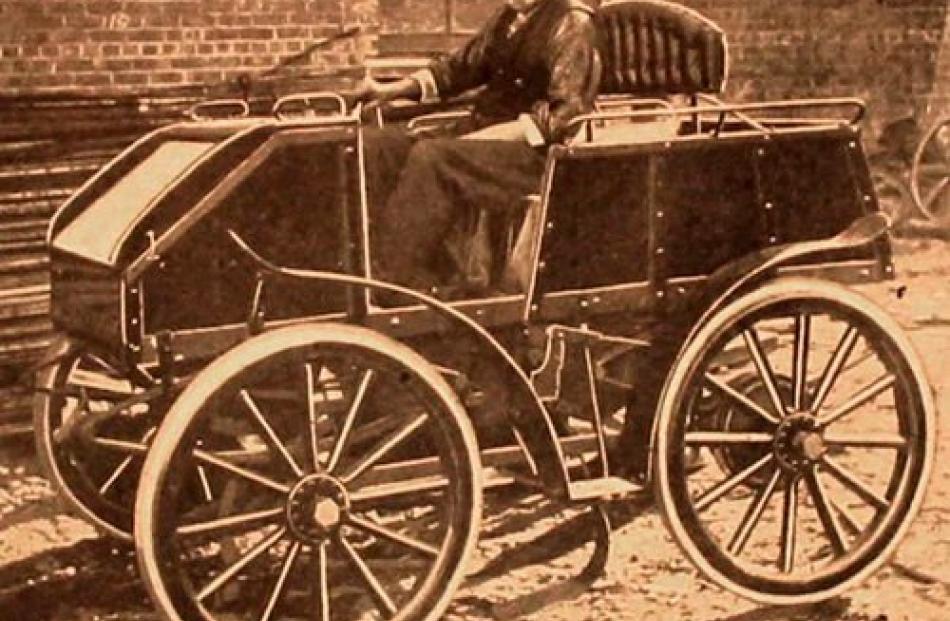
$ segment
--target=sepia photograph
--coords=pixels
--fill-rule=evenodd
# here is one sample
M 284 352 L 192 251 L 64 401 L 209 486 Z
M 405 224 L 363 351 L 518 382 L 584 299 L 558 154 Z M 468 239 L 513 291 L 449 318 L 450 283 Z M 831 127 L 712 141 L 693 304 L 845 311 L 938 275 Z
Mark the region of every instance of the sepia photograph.
M 950 275 L 950 0 L 0 0 L 0 621 L 941 621 L 950 618 L 950 428 Z

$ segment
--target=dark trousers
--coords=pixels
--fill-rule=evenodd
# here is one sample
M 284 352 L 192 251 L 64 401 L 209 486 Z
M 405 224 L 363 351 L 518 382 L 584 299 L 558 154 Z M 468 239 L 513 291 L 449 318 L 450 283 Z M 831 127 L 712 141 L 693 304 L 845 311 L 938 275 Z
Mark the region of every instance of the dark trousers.
M 427 289 L 445 280 L 455 268 L 448 259 L 444 243 L 452 228 L 479 209 L 501 212 L 521 207 L 524 195 L 539 193 L 545 162 L 544 151 L 534 149 L 522 141 L 468 140 L 457 138 L 413 138 L 393 130 L 373 130 L 363 134 L 370 199 L 371 232 L 377 277 L 418 289 Z

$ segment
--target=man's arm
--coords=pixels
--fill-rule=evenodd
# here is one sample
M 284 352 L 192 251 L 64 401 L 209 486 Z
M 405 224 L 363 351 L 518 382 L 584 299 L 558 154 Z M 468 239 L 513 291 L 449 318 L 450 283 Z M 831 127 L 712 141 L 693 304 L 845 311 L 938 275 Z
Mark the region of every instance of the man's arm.
M 509 9 L 503 8 L 490 17 L 476 35 L 455 51 L 448 55 L 433 61 L 429 68 L 418 72 L 413 76 L 420 82 L 424 101 L 434 98 L 448 98 L 457 96 L 486 83 L 490 77 L 488 62 L 488 52 L 494 44 L 499 22 Z
M 574 10 L 569 12 L 551 39 L 548 64 L 551 77 L 546 99 L 534 104 L 530 117 L 537 131 L 546 143 L 562 142 L 567 136 L 568 123 L 574 117 L 591 111 L 600 86 L 602 65 L 598 50 L 596 28 L 592 16 L 586 12 Z
M 353 96 L 358 101 L 383 103 L 399 99 L 408 99 L 426 103 L 458 95 L 485 83 L 488 79 L 487 52 L 491 44 L 498 21 L 504 13 L 503 9 L 489 19 L 479 32 L 463 46 L 450 54 L 433 61 L 428 68 L 417 71 L 407 77 L 394 82 L 382 83 L 371 80 L 365 80 Z

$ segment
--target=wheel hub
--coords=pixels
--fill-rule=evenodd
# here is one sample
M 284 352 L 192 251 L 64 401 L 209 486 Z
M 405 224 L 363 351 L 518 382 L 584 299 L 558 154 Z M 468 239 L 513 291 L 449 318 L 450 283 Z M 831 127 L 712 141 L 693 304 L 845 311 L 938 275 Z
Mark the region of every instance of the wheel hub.
M 799 413 L 786 417 L 779 425 L 775 433 L 774 447 L 774 453 L 778 461 L 784 468 L 794 471 L 800 471 L 812 465 L 821 459 L 827 450 L 821 431 L 820 425 L 815 417 L 804 413 Z
M 307 543 L 322 543 L 338 531 L 350 509 L 350 502 L 348 494 L 342 483 L 333 477 L 325 474 L 314 474 L 301 479 L 292 490 L 287 500 L 287 518 L 290 529 L 298 538 Z

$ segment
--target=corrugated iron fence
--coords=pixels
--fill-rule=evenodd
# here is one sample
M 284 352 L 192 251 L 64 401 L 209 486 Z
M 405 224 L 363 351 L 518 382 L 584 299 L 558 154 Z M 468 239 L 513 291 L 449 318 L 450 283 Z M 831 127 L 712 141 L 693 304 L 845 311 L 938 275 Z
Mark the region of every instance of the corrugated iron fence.
M 48 261 L 45 240 L 46 228 L 50 217 L 61 203 L 90 176 L 124 147 L 150 129 L 180 119 L 184 110 L 197 99 L 183 96 L 102 98 L 58 97 L 0 99 L 0 437 L 29 431 L 30 388 L 23 373 L 39 358 L 52 337 L 49 313 Z

